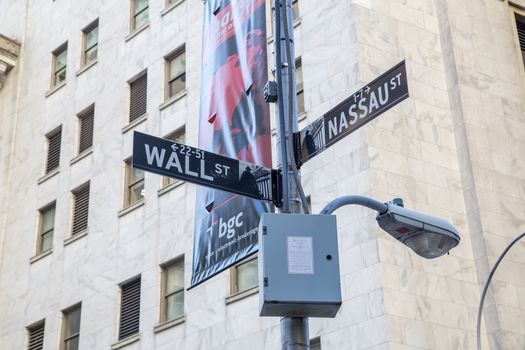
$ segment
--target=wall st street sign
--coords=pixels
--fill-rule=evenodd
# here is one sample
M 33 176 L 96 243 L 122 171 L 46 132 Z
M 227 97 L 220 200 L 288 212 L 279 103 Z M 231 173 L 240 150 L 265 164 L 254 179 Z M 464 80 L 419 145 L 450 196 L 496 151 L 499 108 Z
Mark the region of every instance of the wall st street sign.
M 222 190 L 265 201 L 272 201 L 278 206 L 280 201 L 278 194 L 279 184 L 279 173 L 275 170 L 230 158 L 172 141 L 134 131 L 133 142 L 133 154 L 132 161 L 133 167 L 147 171 L 197 184 Z
M 352 95 L 328 112 L 300 131 L 301 164 L 305 162 L 346 136 L 353 132 L 405 99 L 409 96 L 408 89 L 405 61 L 402 61 Z

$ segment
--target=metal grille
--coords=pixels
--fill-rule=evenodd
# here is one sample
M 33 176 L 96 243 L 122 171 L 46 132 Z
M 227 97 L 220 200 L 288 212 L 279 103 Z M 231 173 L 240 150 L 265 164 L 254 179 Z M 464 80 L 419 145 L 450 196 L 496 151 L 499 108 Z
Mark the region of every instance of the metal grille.
M 86 230 L 88 226 L 88 218 L 89 200 L 89 196 L 90 186 L 88 183 L 86 186 L 74 193 L 74 209 L 73 216 L 72 235 L 82 232 Z
M 520 45 L 520 46 L 522 53 L 525 53 L 525 18 L 524 18 L 520 16 L 516 16 L 516 21 L 518 34 Z
M 44 329 L 45 324 L 43 323 L 32 329 L 29 329 L 29 333 L 28 350 L 42 350 L 43 348 L 44 336 Z
M 146 113 L 147 107 L 147 74 L 144 74 L 138 78 L 130 83 L 130 108 L 129 121 L 132 122 L 140 117 Z
M 79 154 L 87 150 L 92 147 L 93 141 L 94 114 L 94 107 L 91 107 L 89 110 L 79 116 L 79 147 L 78 152 Z
M 58 132 L 48 137 L 48 149 L 46 169 L 46 174 L 58 168 L 60 160 L 61 140 L 61 129 Z
M 141 279 L 139 278 L 126 284 L 121 287 L 121 306 L 120 315 L 119 336 L 119 340 L 121 340 L 138 333 L 139 329 L 140 313 L 140 295 Z

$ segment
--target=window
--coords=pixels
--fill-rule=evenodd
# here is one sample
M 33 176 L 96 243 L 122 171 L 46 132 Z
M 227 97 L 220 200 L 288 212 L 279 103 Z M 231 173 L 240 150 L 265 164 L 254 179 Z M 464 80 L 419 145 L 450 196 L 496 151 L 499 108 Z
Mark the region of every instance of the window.
M 125 204 L 126 207 L 140 201 L 144 198 L 144 171 L 132 167 L 131 160 L 125 160 L 126 183 L 126 187 Z
M 78 189 L 73 192 L 74 203 L 73 214 L 72 235 L 74 235 L 86 231 L 88 227 L 89 198 L 90 190 L 90 182 L 82 186 Z
M 180 1 L 181 0 L 166 0 L 166 7 L 168 7 Z
M 233 267 L 231 275 L 232 275 L 231 282 L 231 294 L 235 294 L 240 293 L 255 287 L 258 285 L 258 258 L 253 258 L 243 262 Z
M 165 137 L 166 139 L 174 141 L 180 143 L 185 143 L 185 129 L 184 127 L 172 133 Z M 175 183 L 179 183 L 183 181 L 174 178 L 168 177 L 163 177 L 163 184 L 162 182 L 163 187 L 165 187 Z
M 167 322 L 183 315 L 184 313 L 184 259 L 179 259 L 162 267 L 162 289 L 161 312 L 161 322 Z
M 516 23 L 521 52 L 522 54 L 523 60 L 524 66 L 525 64 L 525 17 L 521 16 L 522 15 L 515 14 Z
M 52 245 L 54 229 L 55 213 L 55 203 L 52 203 L 39 211 L 40 215 L 39 234 L 38 242 L 37 247 L 37 254 L 45 252 L 52 249 Z
M 81 305 L 79 304 L 63 312 L 62 338 L 61 345 L 61 350 L 79 350 L 79 337 L 80 327 L 81 309 Z
M 92 148 L 93 141 L 94 119 L 94 104 L 78 115 L 78 133 L 79 137 L 78 150 L 78 155 Z
M 140 313 L 140 293 L 141 281 L 140 277 L 132 281 L 121 285 L 121 304 L 120 311 L 119 334 L 119 341 L 136 334 L 139 332 Z
M 297 0 L 292 0 L 292 20 L 295 21 L 299 19 L 299 4 L 298 6 L 299 1 Z
M 312 206 L 311 195 L 307 195 L 306 198 L 307 206 L 309 210 L 310 213 L 312 213 Z
M 82 64 L 82 66 L 86 66 L 95 61 L 96 61 L 98 53 L 98 19 L 84 29 L 82 30 L 83 38 Z
M 131 27 L 132 31 L 133 31 L 141 27 L 147 23 L 149 19 L 148 15 L 149 7 L 149 0 L 132 0 L 132 20 L 131 18 L 132 23 Z
M 321 342 L 319 337 L 310 340 L 310 350 L 321 350 Z
M 166 89 L 165 87 L 166 95 L 166 100 L 185 90 L 187 85 L 185 84 L 186 78 L 186 67 L 185 49 L 186 48 L 182 47 L 166 57 Z
M 27 328 L 28 334 L 28 345 L 27 349 L 30 350 L 43 350 L 45 324 L 45 323 L 44 319 L 36 324 Z
M 46 174 L 48 174 L 59 167 L 60 162 L 61 140 L 61 127 L 50 133 L 46 136 L 47 140 L 47 153 L 46 170 Z
M 130 123 L 137 119 L 146 114 L 147 108 L 147 73 L 144 73 L 129 83 L 130 91 L 129 119 Z
M 66 81 L 67 56 L 67 42 L 62 45 L 53 52 L 53 68 L 52 87 L 55 87 Z
M 299 59 L 296 59 L 296 83 L 297 105 L 297 114 L 299 115 L 305 112 L 304 100 L 303 81 L 303 76 L 302 63 L 301 58 L 297 58 Z
M 270 24 L 266 26 L 269 28 L 267 35 L 273 35 L 274 31 L 274 15 L 275 11 L 274 6 L 274 1 L 272 0 L 270 1 L 271 15 L 272 16 L 268 15 Z M 298 6 L 299 1 L 297 0 L 292 0 L 292 23 L 293 23 L 299 20 L 299 4 Z M 283 13 L 281 9 L 281 16 L 282 14 Z M 284 2 L 286 0 L 282 0 L 284 4 Z M 285 30 L 282 28 L 281 26 L 281 30 Z

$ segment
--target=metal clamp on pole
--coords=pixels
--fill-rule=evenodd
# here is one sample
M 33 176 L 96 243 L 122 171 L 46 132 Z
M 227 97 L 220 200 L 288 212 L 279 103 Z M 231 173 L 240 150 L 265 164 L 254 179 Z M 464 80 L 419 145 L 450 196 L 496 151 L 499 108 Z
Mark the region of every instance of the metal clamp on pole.
M 283 186 L 282 181 L 282 172 L 279 168 L 279 170 L 272 169 L 271 173 L 272 189 L 272 201 L 275 206 L 279 208 L 282 207 L 283 203 L 283 195 L 282 190 Z
M 292 136 L 293 140 L 293 150 L 295 158 L 296 165 L 299 170 L 302 165 L 302 161 L 301 142 L 301 137 L 300 132 L 294 132 Z

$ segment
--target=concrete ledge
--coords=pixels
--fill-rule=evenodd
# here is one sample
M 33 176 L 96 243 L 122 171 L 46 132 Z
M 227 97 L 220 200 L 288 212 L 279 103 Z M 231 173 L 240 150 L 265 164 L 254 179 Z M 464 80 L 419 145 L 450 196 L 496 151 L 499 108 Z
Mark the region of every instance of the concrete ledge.
M 161 11 L 161 16 L 163 16 L 175 8 L 179 5 L 185 1 L 183 0 L 179 0 L 167 7 Z
M 225 304 L 227 305 L 246 298 L 259 292 L 259 290 L 258 286 L 256 286 L 244 291 L 231 295 L 225 299 Z
M 125 37 L 125 40 L 126 42 L 130 40 L 145 30 L 150 27 L 150 22 L 146 23 L 140 27 L 136 29 Z
M 121 217 L 136 209 L 145 205 L 145 200 L 143 199 L 123 209 L 118 212 L 118 216 Z
M 160 105 L 159 106 L 159 110 L 162 110 L 166 108 L 187 95 L 187 90 L 183 90 L 164 102 Z
M 73 158 L 70 162 L 70 165 L 72 165 L 87 157 L 93 153 L 93 149 L 91 148 L 89 148 Z
M 158 196 L 160 196 L 171 191 L 172 190 L 184 184 L 186 182 L 178 179 L 177 182 L 170 184 L 158 190 Z
M 58 85 L 54 87 L 50 90 L 45 93 L 45 97 L 49 97 L 50 96 L 59 90 L 66 85 L 66 80 L 63 81 L 63 82 Z M 67 75 L 67 72 L 66 73 Z
M 154 333 L 157 333 L 162 331 L 173 327 L 180 324 L 184 323 L 186 319 L 184 314 L 181 316 L 174 319 L 160 324 L 155 326 L 154 329 Z
M 38 254 L 30 258 L 30 264 L 32 264 L 52 254 L 52 249 L 50 249 L 46 251 Z
M 148 115 L 146 114 L 143 115 L 127 125 L 122 128 L 122 132 L 123 134 L 137 126 L 147 120 Z
M 88 234 L 88 231 L 86 230 L 84 231 L 71 236 L 64 240 L 64 246 L 66 246 L 84 237 Z
M 97 64 L 98 60 L 99 59 L 94 59 L 96 60 L 86 65 L 81 68 L 76 72 L 76 76 L 78 76 L 80 75 L 96 64 Z
M 55 169 L 41 177 L 37 180 L 37 184 L 40 184 L 44 182 L 53 177 L 59 173 L 60 168 L 56 168 L 58 169 Z
M 134 335 L 117 342 L 112 344 L 111 346 L 111 350 L 121 349 L 122 348 L 126 346 L 136 342 L 140 340 L 140 333 L 137 333 L 139 334 Z

